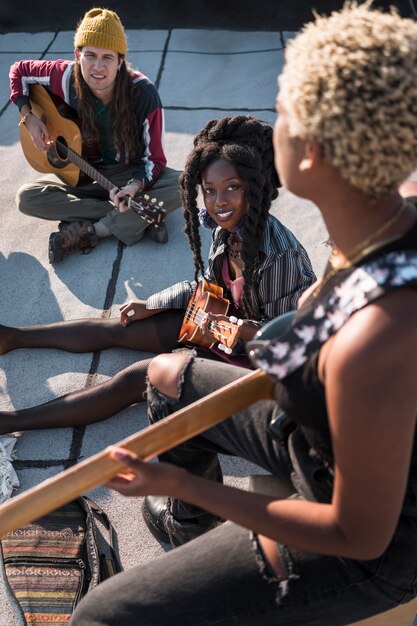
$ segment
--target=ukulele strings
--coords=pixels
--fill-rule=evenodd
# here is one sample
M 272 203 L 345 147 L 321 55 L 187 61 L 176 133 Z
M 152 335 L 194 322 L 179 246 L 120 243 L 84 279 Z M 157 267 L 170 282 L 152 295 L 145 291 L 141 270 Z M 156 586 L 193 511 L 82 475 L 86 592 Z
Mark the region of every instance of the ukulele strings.
M 222 339 L 227 340 L 228 335 L 222 334 L 220 330 L 228 331 L 231 327 L 223 322 L 211 321 L 209 325 L 209 331 L 212 332 L 213 330 L 217 332 Z M 204 322 L 207 317 L 207 313 L 202 310 L 203 309 L 198 309 L 194 316 L 193 320 L 199 327 Z

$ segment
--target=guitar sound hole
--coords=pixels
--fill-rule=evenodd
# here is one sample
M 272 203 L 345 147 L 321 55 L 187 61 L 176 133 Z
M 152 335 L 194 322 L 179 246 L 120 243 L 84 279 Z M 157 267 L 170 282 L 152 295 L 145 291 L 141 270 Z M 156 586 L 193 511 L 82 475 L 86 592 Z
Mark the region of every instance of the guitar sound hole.
M 48 161 L 54 168 L 59 169 L 64 168 L 68 163 L 68 145 L 64 137 L 58 136 L 54 144 L 48 149 L 47 153 Z

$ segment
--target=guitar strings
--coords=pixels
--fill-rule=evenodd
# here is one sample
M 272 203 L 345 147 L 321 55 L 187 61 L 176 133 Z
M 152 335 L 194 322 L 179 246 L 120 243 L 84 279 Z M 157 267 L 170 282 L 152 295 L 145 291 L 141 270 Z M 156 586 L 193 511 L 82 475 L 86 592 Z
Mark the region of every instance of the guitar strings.
M 194 316 L 193 321 L 194 321 L 198 324 L 200 324 L 204 321 L 207 316 L 207 313 L 201 309 L 198 309 Z M 214 320 L 210 322 L 210 324 L 215 326 L 216 325 L 222 328 L 226 329 L 230 327 L 231 323 L 227 323 L 223 321 L 220 321 Z
M 225 331 L 229 330 L 230 326 L 226 324 L 222 321 L 211 321 L 209 325 L 209 331 L 213 330 L 217 332 L 222 339 L 227 340 L 229 336 L 221 333 L 221 330 Z M 194 316 L 193 321 L 199 326 L 203 323 L 207 316 L 207 313 L 202 310 L 203 309 L 198 309 Z
M 189 321 L 193 313 L 196 303 L 194 302 L 192 302 L 186 311 L 185 318 L 187 322 Z
M 108 182 L 106 178 L 86 161 L 80 158 L 80 155 L 69 147 L 66 143 L 64 143 L 57 138 L 55 141 L 55 145 L 59 147 L 63 151 L 58 153 L 58 157 L 65 159 L 69 159 L 70 155 L 73 163 L 81 169 L 81 164 L 83 164 L 85 172 L 88 176 L 97 178 L 98 182 L 102 186 L 108 191 L 110 191 L 112 183 Z M 90 176 L 92 174 L 95 176 Z
M 116 186 L 113 182 L 109 180 L 65 143 L 56 138 L 55 145 L 60 151 L 56 150 L 59 158 L 69 160 L 92 179 L 97 181 L 103 188 L 109 191 Z M 163 221 L 165 212 L 160 205 L 157 207 L 155 201 L 145 202 L 146 196 L 144 200 L 130 198 L 129 203 L 129 207 L 137 214 L 146 220 L 150 224 L 161 225 Z

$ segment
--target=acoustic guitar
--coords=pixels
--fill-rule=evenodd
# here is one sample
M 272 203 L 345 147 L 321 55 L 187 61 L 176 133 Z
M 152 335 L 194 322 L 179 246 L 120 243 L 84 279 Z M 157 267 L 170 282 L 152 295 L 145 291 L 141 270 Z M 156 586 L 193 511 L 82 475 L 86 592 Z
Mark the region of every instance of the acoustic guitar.
M 215 284 L 211 283 L 206 280 L 202 280 L 198 284 L 196 289 L 190 298 L 184 317 L 180 331 L 178 341 L 181 343 L 192 343 L 204 347 L 212 347 L 216 341 L 219 342 L 219 347 L 229 354 L 237 342 L 238 336 L 238 325 L 227 321 L 209 321 L 207 329 L 213 336 L 215 341 L 206 337 L 202 331 L 202 325 L 206 323 L 208 317 L 208 313 L 226 315 L 230 306 L 230 302 L 223 297 L 223 289 Z
M 53 142 L 47 152 L 36 149 L 31 136 L 24 123 L 20 125 L 20 141 L 26 159 L 33 168 L 42 173 L 53 173 L 59 176 L 70 186 L 77 186 L 81 171 L 108 191 L 117 186 L 81 157 L 82 141 L 80 130 L 76 122 L 69 117 L 71 108 L 57 96 L 50 94 L 41 84 L 34 84 L 30 86 L 29 96 L 33 114 L 44 122 L 47 127 Z M 141 217 L 158 228 L 164 223 L 166 212 L 154 197 L 151 201 L 148 195 L 141 195 L 134 199 L 129 197 L 128 206 Z
M 275 386 L 274 381 L 260 369 L 250 372 L 241 378 L 181 409 L 135 434 L 118 442 L 118 446 L 123 447 L 134 452 L 144 461 L 149 460 L 203 432 L 240 410 L 260 400 L 273 399 Z M 0 506 L 0 538 L 7 533 L 31 522 L 95 487 L 104 484 L 122 470 L 123 466 L 110 458 L 107 448 L 12 498 Z
M 260 368 L 249 373 L 140 431 L 120 441 L 116 445 L 135 452 L 143 461 L 147 461 L 186 441 L 219 423 L 231 415 L 261 400 L 273 400 L 275 396 L 275 381 Z M 107 448 L 12 498 L 0 506 L 0 538 L 9 532 L 27 524 L 63 505 L 91 489 L 104 484 L 125 467 L 111 459 Z M 248 354 L 257 347 L 257 342 L 280 336 L 293 321 L 294 312 L 275 319 L 268 323 L 257 334 L 254 341 L 248 344 Z

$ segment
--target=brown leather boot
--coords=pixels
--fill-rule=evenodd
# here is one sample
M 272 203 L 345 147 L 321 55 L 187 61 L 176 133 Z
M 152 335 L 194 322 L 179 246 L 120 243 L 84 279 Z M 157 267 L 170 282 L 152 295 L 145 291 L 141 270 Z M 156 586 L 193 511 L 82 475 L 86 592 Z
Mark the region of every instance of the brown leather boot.
M 51 264 L 61 262 L 65 257 L 78 250 L 85 254 L 91 252 L 91 250 L 97 246 L 99 238 L 95 233 L 93 222 L 89 221 L 77 221 L 60 225 L 60 230 L 51 234 L 49 240 L 49 260 Z

